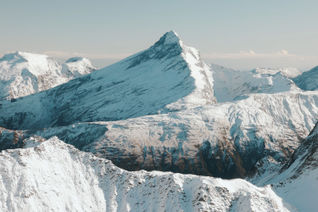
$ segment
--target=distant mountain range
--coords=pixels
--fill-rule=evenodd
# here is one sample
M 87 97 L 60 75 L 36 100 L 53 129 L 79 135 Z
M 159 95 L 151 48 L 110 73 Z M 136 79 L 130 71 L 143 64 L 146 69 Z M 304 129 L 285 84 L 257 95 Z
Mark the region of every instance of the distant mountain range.
M 65 63 L 61 64 L 55 60 L 45 55 L 22 52 L 14 52 L 16 53 L 7 54 L 0 58 L 0 99 L 13 99 L 32 94 L 48 89 L 67 82 L 72 79 L 92 72 L 96 69 L 87 58 L 69 58 Z

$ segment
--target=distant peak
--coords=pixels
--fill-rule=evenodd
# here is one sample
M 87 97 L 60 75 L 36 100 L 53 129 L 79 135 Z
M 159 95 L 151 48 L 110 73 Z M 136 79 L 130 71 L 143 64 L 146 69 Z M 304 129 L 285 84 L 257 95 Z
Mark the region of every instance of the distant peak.
M 5 54 L 1 59 L 1 60 L 12 61 L 12 60 L 17 61 L 15 60 L 24 61 L 29 61 L 33 59 L 45 58 L 49 57 L 47 55 L 37 54 L 25 52 L 20 51 L 16 51 L 16 52 Z
M 18 61 L 22 62 L 26 61 L 26 60 L 21 53 L 23 52 L 15 51 L 17 52 L 8 53 L 3 55 L 3 56 L 0 60 L 3 61 Z

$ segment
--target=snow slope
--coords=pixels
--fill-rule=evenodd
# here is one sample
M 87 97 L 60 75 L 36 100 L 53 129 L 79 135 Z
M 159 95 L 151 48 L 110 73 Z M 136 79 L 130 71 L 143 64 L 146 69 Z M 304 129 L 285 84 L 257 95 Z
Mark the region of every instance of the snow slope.
M 254 69 L 254 72 L 261 74 L 268 74 L 273 75 L 279 73 L 284 76 L 291 79 L 292 78 L 294 78 L 298 76 L 303 73 L 299 70 L 299 69 L 291 67 L 288 67 L 284 68 L 258 68 Z
M 74 124 L 68 126 L 51 128 L 37 131 L 30 131 L 31 134 L 36 134 L 48 138 L 55 135 L 67 142 L 72 144 L 82 150 L 92 152 L 98 156 L 110 159 L 120 167 L 132 170 L 144 169 L 151 170 L 166 170 L 178 172 L 202 174 L 229 178 L 246 176 L 254 173 L 257 163 L 272 157 L 275 165 L 277 163 L 280 168 L 284 162 L 288 161 L 294 150 L 299 146 L 302 139 L 306 137 L 317 121 L 318 113 L 318 93 L 296 93 L 286 94 L 282 93 L 273 95 L 261 94 L 253 95 L 246 99 L 233 103 L 221 104 L 166 114 L 147 116 L 117 121 Z
M 237 100 L 241 99 L 246 98 L 248 94 L 257 93 L 275 93 L 282 92 L 295 91 L 300 90 L 289 77 L 291 74 L 293 77 L 293 73 L 299 73 L 293 69 L 257 69 L 250 71 L 242 71 L 230 69 L 220 66 L 211 64 L 211 70 L 213 75 L 214 83 L 214 93 L 216 98 L 218 102 L 223 102 Z
M 272 173 L 268 172 L 251 180 L 253 182 L 260 186 L 272 184 L 276 193 L 284 199 L 284 200 L 293 204 L 292 208 L 296 211 L 304 211 L 313 212 L 317 211 L 318 203 L 317 204 L 318 188 L 318 122 L 315 127 L 307 138 L 303 140 L 299 148 L 295 151 L 290 159 L 283 168 Z
M 116 167 L 110 161 L 96 157 L 89 153 L 81 152 L 54 137 L 46 141 L 40 138 L 29 138 L 24 149 L 5 150 L 0 153 L 0 211 L 7 211 L 124 211 L 244 211 L 288 211 L 281 198 L 276 195 L 269 186 L 263 187 L 257 187 L 241 179 L 231 180 L 224 180 L 216 178 L 158 172 L 147 172 L 143 171 L 129 172 Z
M 7 128 L 29 129 L 33 128 L 65 125 L 81 121 L 98 121 L 117 120 L 146 115 L 191 108 L 214 103 L 215 99 L 213 93 L 213 81 L 209 72 L 209 68 L 200 58 L 198 51 L 193 48 L 185 46 L 176 34 L 172 31 L 165 34 L 150 48 L 103 69 L 81 77 L 37 95 L 29 96 L 14 102 L 3 102 L 0 111 L 0 125 Z
M 71 58 L 62 65 L 53 59 L 45 55 L 22 52 L 14 52 L 16 53 L 5 54 L 0 60 L 0 100 L 16 98 L 28 95 L 51 88 L 68 81 L 74 78 L 91 72 L 95 69 L 87 58 Z
M 300 75 L 292 79 L 294 80 L 294 81 L 301 89 L 306 90 L 317 90 L 318 88 L 318 66 L 306 72 L 304 72 Z
M 317 204 L 318 190 L 318 137 L 317 133 L 314 135 L 312 135 L 307 138 L 302 145 L 296 152 L 294 156 L 295 161 L 289 165 L 288 169 L 282 172 L 279 177 L 275 177 L 273 181 L 278 183 L 275 184 L 275 191 L 282 197 L 287 201 L 292 203 L 300 211 L 306 211 L 311 212 L 317 211 L 318 203 Z
M 243 100 L 231 103 L 218 104 L 165 114 L 152 115 L 117 121 L 77 123 L 66 126 L 59 126 L 45 129 L 21 131 L 4 130 L 0 139 L 0 149 L 12 148 L 21 146 L 21 138 L 26 138 L 35 134 L 47 138 L 55 136 L 81 150 L 92 152 L 98 156 L 112 160 L 117 166 L 130 170 L 140 170 L 140 169 L 169 171 L 209 175 L 226 178 L 251 176 L 258 171 L 261 176 L 266 170 L 267 164 L 274 167 L 273 173 L 279 170 L 290 158 L 294 151 L 308 134 L 318 120 L 318 92 L 303 92 L 269 94 L 254 94 Z

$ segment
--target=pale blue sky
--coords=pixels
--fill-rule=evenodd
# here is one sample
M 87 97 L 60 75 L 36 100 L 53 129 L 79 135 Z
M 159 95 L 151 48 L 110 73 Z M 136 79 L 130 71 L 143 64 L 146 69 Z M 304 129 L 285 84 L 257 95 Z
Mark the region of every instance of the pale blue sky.
M 70 57 L 76 55 L 81 55 L 89 57 L 100 66 L 105 65 L 148 47 L 158 39 L 165 31 L 175 30 L 185 43 L 200 50 L 202 56 L 207 61 L 231 67 L 245 69 L 256 67 L 265 67 L 290 66 L 302 68 L 309 68 L 318 64 L 318 0 L 312 0 L 223 0 L 195 0 L 163 0 L 159 1 L 145 0 L 110 1 L 94 0 L 88 1 L 76 0 L 0 0 L 0 54 L 19 50 L 40 53 L 45 53 L 57 57 Z

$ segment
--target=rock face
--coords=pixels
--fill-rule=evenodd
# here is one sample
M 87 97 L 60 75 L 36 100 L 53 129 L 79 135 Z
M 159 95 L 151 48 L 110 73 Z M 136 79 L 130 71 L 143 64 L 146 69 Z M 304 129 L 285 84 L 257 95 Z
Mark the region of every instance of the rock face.
M 225 180 L 208 177 L 204 177 L 158 172 L 147 172 L 143 171 L 129 172 L 116 167 L 110 161 L 96 157 L 89 153 L 81 152 L 54 137 L 46 141 L 39 138 L 31 138 L 25 141 L 25 149 L 8 150 L 0 152 L 0 211 L 7 211 L 139 211 L 271 211 L 288 211 L 281 199 L 272 190 L 269 186 L 263 188 L 255 186 L 241 179 L 231 180 Z
M 22 52 L 14 52 L 16 53 L 7 54 L 0 58 L 0 100 L 7 99 L 14 99 L 36 93 L 51 88 L 75 78 L 91 72 L 95 69 L 87 58 L 71 58 L 62 65 L 53 59 L 45 55 Z

